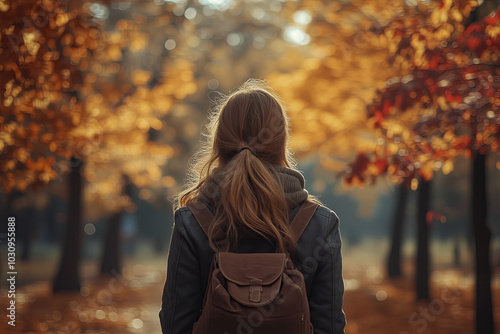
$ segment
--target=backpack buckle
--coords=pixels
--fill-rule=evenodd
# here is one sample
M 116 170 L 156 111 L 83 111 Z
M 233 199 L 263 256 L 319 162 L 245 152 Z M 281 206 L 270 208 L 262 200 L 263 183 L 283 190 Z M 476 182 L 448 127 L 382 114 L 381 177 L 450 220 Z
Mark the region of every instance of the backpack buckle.
M 262 291 L 262 280 L 258 279 L 251 279 L 250 284 L 249 299 L 252 303 L 253 302 L 257 303 L 261 301 Z

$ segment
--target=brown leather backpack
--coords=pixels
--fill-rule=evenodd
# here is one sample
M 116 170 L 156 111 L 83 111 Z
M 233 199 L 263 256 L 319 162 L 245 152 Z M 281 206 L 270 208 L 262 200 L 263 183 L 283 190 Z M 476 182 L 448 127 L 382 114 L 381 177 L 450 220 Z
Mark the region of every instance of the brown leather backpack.
M 228 253 L 229 245 L 224 245 L 214 256 L 211 267 L 201 315 L 198 321 L 193 326 L 192 334 L 274 334 L 278 333 L 295 334 L 313 334 L 313 327 L 310 321 L 309 307 L 304 280 L 302 273 L 295 269 L 288 253 Z M 305 201 L 290 225 L 297 241 L 314 214 L 318 204 Z M 208 229 L 213 217 L 209 209 L 200 202 L 194 202 L 188 205 L 204 232 L 208 237 Z

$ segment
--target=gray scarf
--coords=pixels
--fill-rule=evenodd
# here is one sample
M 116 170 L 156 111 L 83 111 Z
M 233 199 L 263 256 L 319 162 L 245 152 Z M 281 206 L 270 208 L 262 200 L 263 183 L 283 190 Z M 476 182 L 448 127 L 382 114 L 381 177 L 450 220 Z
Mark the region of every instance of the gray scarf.
M 308 198 L 308 192 L 305 188 L 305 180 L 302 174 L 296 170 L 279 166 L 281 167 L 276 167 L 278 182 L 283 185 L 285 196 L 289 209 L 292 209 Z M 220 184 L 224 171 L 217 171 L 212 175 L 212 179 L 214 182 L 213 186 L 204 187 L 204 191 L 200 194 L 202 198 L 211 203 L 216 202 L 220 196 L 218 184 Z
M 290 209 L 295 207 L 302 202 L 308 197 L 308 192 L 305 188 L 305 180 L 302 174 L 295 170 L 285 167 L 277 167 L 278 177 L 283 185 L 286 200 Z

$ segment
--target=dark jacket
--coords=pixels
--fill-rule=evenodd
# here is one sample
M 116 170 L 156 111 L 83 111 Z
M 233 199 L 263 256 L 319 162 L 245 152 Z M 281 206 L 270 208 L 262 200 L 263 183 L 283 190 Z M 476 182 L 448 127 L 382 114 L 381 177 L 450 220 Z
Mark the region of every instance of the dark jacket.
M 295 252 L 292 257 L 295 267 L 303 273 L 305 281 L 310 309 L 311 320 L 315 334 L 331 334 L 344 333 L 345 319 L 342 307 L 344 289 L 342 275 L 341 242 L 339 231 L 339 219 L 333 211 L 320 205 L 297 243 Z M 162 308 L 159 315 L 163 334 L 184 334 L 191 333 L 192 327 L 200 316 L 211 262 L 214 254 L 209 245 L 208 239 L 188 207 L 181 207 L 175 213 L 175 220 L 168 258 L 167 277 L 162 298 Z M 255 252 L 275 252 L 275 246 L 261 239 L 243 238 L 235 251 L 248 253 Z M 298 211 L 299 206 L 290 211 L 290 222 Z

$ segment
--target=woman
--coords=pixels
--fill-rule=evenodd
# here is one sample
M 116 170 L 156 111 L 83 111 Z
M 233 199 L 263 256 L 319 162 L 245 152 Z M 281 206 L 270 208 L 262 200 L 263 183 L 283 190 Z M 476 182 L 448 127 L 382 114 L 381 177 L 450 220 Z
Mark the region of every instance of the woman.
M 283 104 L 265 83 L 255 80 L 249 80 L 236 91 L 221 101 L 210 119 L 205 147 L 197 155 L 191 170 L 191 178 L 186 190 L 176 198 L 175 222 L 169 251 L 167 277 L 163 293 L 160 319 L 163 333 L 191 333 L 193 325 L 200 316 L 211 263 L 218 241 L 225 240 L 230 242 L 231 251 L 245 253 L 268 253 L 282 248 L 290 252 L 295 267 L 303 274 L 309 303 L 310 319 L 316 334 L 329 333 L 344 333 L 345 317 L 342 309 L 343 291 L 341 248 L 338 216 L 325 206 L 319 206 L 299 239 L 296 243 L 289 228 L 289 223 L 305 200 L 320 203 L 307 193 L 303 176 L 296 170 L 291 152 L 288 148 L 289 130 L 288 121 Z M 209 229 L 208 239 L 187 205 L 196 200 L 203 202 L 216 217 Z

